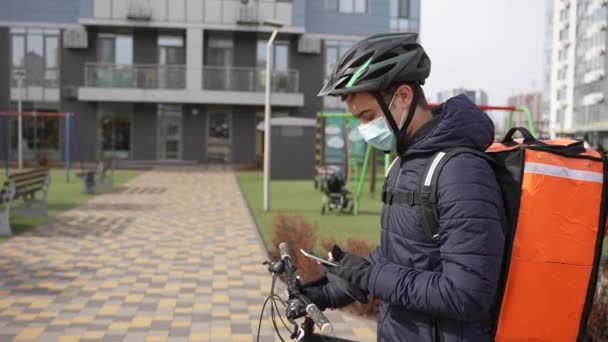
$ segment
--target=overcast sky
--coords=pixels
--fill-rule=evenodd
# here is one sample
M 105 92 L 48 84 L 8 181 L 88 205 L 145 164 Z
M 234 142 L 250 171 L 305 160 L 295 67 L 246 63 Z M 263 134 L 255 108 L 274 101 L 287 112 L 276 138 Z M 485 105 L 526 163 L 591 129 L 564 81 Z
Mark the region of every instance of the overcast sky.
M 426 96 L 434 102 L 438 91 L 459 87 L 482 89 L 488 93 L 489 101 L 491 105 L 505 105 L 510 94 L 542 89 L 544 42 L 545 14 L 544 0 L 422 0 L 421 17 L 421 41 L 432 61 L 432 71 L 425 87 Z

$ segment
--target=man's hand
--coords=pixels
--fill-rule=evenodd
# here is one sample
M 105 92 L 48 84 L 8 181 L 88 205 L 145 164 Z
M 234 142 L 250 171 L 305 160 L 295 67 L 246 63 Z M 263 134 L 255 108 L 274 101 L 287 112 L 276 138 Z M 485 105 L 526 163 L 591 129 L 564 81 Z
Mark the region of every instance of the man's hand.
M 323 276 L 319 278 L 308 283 L 302 285 L 302 293 L 313 303 L 322 311 L 330 306 L 330 300 L 328 295 L 325 289 L 325 285 L 329 282 L 328 281 L 327 277 Z
M 336 261 L 339 266 L 335 267 L 324 267 L 328 272 L 337 276 L 355 285 L 366 294 L 368 293 L 368 282 L 371 265 L 366 259 L 341 250 L 336 244 L 330 253 L 330 258 Z

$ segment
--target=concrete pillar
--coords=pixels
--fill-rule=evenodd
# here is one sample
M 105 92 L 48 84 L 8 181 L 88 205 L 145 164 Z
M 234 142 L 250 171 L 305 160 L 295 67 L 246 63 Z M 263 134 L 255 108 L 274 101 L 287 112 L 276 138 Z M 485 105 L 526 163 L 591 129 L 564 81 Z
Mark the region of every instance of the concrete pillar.
M 187 29 L 186 36 L 186 88 L 189 90 L 198 90 L 202 88 L 202 77 L 203 55 L 203 29 Z

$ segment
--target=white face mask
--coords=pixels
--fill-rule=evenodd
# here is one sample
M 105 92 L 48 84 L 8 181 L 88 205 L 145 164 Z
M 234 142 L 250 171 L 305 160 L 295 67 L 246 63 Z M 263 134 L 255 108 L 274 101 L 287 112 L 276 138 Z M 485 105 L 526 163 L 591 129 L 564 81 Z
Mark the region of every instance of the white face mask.
M 365 124 L 359 125 L 358 129 L 364 140 L 371 145 L 378 149 L 385 151 L 389 151 L 393 149 L 395 145 L 395 135 L 392 131 L 387 123 L 385 116 L 382 114 L 375 119 Z M 400 121 L 399 128 L 401 129 L 404 123 L 407 110 L 407 108 Z M 388 107 L 390 109 L 394 101 L 396 95 L 396 91 Z

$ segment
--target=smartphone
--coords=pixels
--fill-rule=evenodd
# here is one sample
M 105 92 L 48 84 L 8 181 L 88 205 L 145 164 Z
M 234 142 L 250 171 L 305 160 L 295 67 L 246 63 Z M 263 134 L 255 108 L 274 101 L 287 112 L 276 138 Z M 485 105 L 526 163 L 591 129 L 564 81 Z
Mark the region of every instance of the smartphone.
M 326 265 L 335 267 L 339 266 L 338 264 L 331 262 L 327 260 L 308 253 L 302 249 L 300 249 L 301 253 L 305 256 Z

